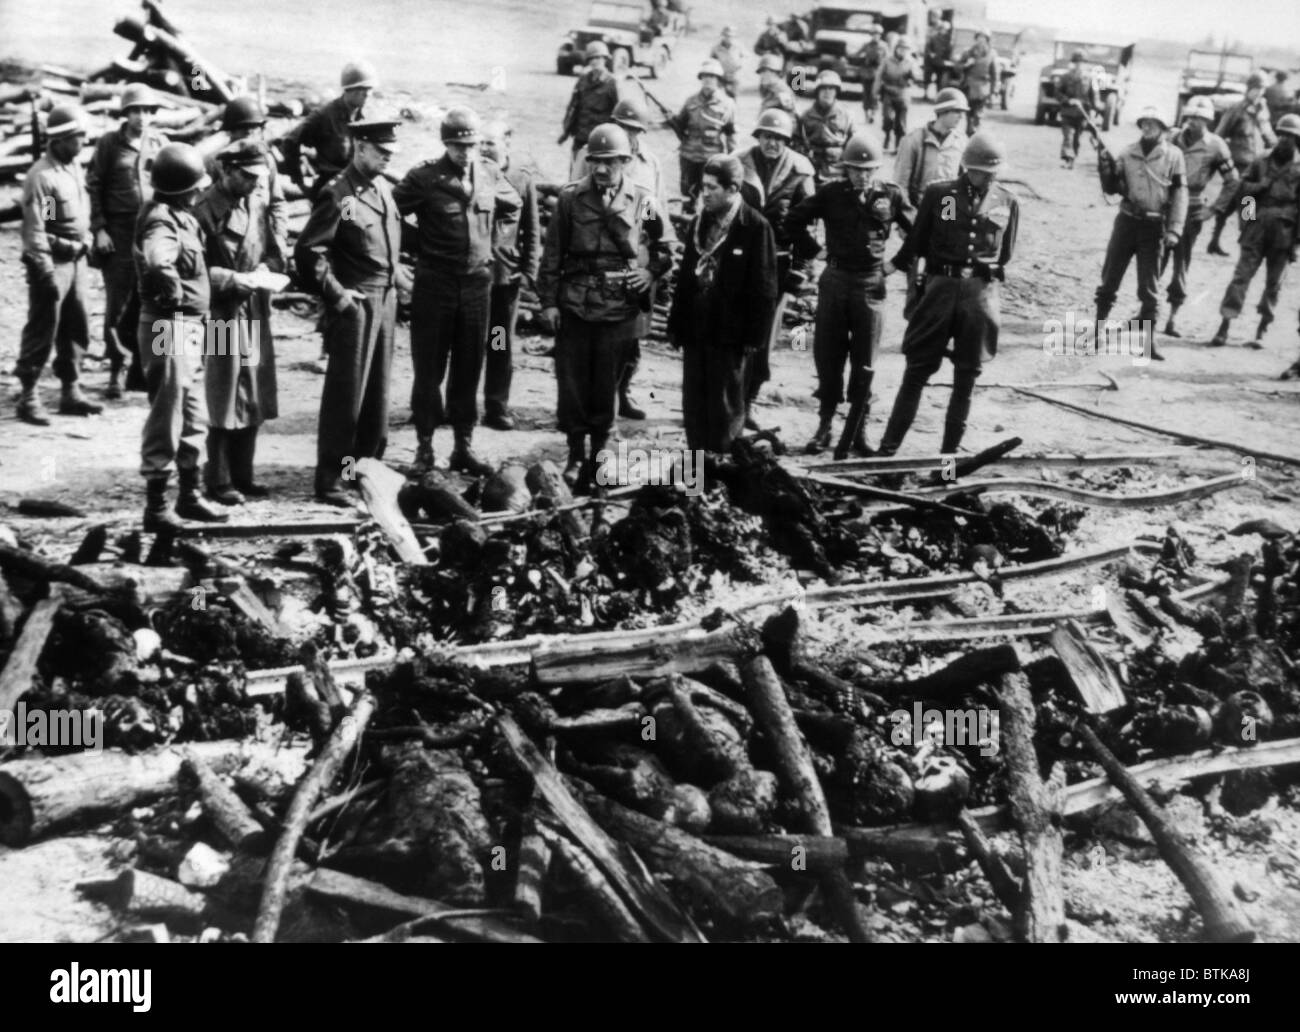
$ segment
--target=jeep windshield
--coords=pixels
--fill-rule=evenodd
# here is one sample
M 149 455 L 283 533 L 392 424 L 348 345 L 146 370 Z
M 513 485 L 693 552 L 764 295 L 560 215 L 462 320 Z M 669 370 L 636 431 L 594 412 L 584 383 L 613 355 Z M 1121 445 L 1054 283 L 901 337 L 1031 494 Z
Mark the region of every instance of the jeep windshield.
M 636 5 L 598 2 L 592 5 L 588 23 L 593 26 L 633 29 L 639 28 L 643 20 L 643 7 Z
M 1224 80 L 1245 80 L 1253 72 L 1254 60 L 1248 55 L 1224 54 L 1214 52 L 1192 51 L 1188 57 L 1188 72 L 1199 78 L 1217 78 L 1221 75 Z
M 1086 63 L 1103 65 L 1112 70 L 1121 63 L 1122 52 L 1126 48 L 1116 45 L 1056 41 L 1054 59 L 1058 63 L 1069 63 L 1072 55 L 1076 50 L 1082 52 Z
M 820 7 L 815 10 L 813 18 L 817 30 L 846 31 L 851 32 L 866 33 L 871 25 L 879 21 L 878 13 L 855 8 L 844 9 L 829 7 Z

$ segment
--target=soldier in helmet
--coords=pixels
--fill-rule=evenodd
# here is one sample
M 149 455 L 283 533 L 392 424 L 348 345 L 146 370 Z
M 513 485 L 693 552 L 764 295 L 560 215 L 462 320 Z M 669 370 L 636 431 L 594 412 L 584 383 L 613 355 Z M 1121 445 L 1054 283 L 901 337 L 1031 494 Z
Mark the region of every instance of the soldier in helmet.
M 90 201 L 90 223 L 94 238 L 94 255 L 103 273 L 105 296 L 103 336 L 110 363 L 110 378 L 106 396 L 112 399 L 122 397 L 124 365 L 139 368 L 135 340 L 138 305 L 132 247 L 136 219 L 142 206 L 150 198 L 149 170 L 156 155 L 168 141 L 151 125 L 160 102 L 148 87 L 132 83 L 122 94 L 123 124 L 100 137 L 85 174 Z
M 295 247 L 295 266 L 300 277 L 322 295 L 326 310 L 324 332 L 328 361 L 321 401 L 315 492 L 320 502 L 345 508 L 353 505 L 342 484 L 345 479 L 352 483 L 356 459 L 382 457 L 387 441 L 389 385 L 400 272 L 401 216 L 384 174 L 397 146 L 394 121 L 373 120 L 350 124 L 353 140 L 348 167 L 321 191 Z
M 378 85 L 378 74 L 368 61 L 357 61 L 346 64 L 340 76 L 341 95 L 309 115 L 284 137 L 281 145 L 283 156 L 292 177 L 309 199 L 314 200 L 323 188 L 349 164 L 354 149 L 350 125 L 365 118 L 365 106 L 372 92 Z M 314 148 L 313 164 L 317 178 L 309 185 L 305 185 L 302 158 L 302 147 Z
M 1263 98 L 1273 120 L 1275 134 L 1277 121 L 1286 114 L 1294 112 L 1296 97 L 1294 89 L 1288 85 L 1289 73 L 1281 68 L 1273 71 L 1274 82 L 1268 85 L 1264 91 Z
M 765 21 L 765 28 L 755 44 L 754 52 L 758 57 L 775 56 L 780 59 L 784 57 L 788 41 L 787 35 L 774 17 L 768 16 Z
M 87 267 L 90 210 L 84 178 L 77 160 L 86 136 L 81 110 L 72 104 L 54 107 L 47 120 L 45 154 L 31 167 L 24 182 L 22 196 L 22 259 L 26 268 L 29 300 L 28 315 L 21 336 L 17 373 L 23 389 L 17 412 L 21 420 L 41 427 L 50 424 L 36 385 L 53 350 L 55 354 L 54 371 L 63 384 L 59 413 L 82 416 L 101 413 L 103 407 L 84 398 L 78 382 L 80 359 L 88 344 Z
M 1297 144 L 1300 139 L 1300 115 L 1290 114 L 1279 119 L 1276 144 L 1247 168 L 1240 187 L 1240 196 L 1254 200 L 1254 218 L 1244 219 L 1240 239 L 1241 251 L 1233 276 L 1221 303 L 1221 323 L 1211 343 L 1217 346 L 1226 344 L 1232 320 L 1241 313 L 1250 284 L 1261 264 L 1266 265 L 1266 283 L 1257 308 L 1260 318 L 1254 340 L 1247 346 L 1262 349 L 1265 332 L 1273 320 L 1282 280 L 1288 265 L 1295 261 L 1300 243 L 1296 230 L 1297 214 L 1300 210 L 1300 163 L 1297 159 Z
M 619 99 L 618 82 L 609 69 L 610 51 L 604 42 L 597 40 L 587 45 L 584 55 L 585 69 L 573 89 L 562 123 L 562 133 L 557 142 L 562 144 L 571 138 L 574 154 L 585 145 L 590 132 L 598 125 L 608 122 Z
M 879 24 L 873 23 L 867 30 L 870 38 L 858 54 L 857 60 L 861 68 L 862 93 L 865 122 L 873 125 L 879 105 L 879 95 L 873 87 L 880 68 L 891 53 L 890 48 L 882 38 L 883 30 Z
M 1066 168 L 1072 168 L 1077 157 L 1080 134 L 1089 117 L 1089 112 L 1099 106 L 1095 79 L 1085 65 L 1085 54 L 1077 49 L 1071 56 L 1070 67 L 1058 82 L 1057 93 L 1060 104 L 1058 115 L 1062 132 L 1061 159 Z
M 781 109 L 794 115 L 796 110 L 795 96 L 784 80 L 784 61 L 779 55 L 769 53 L 763 55 L 758 65 L 760 104 L 760 111 L 765 111 L 771 108 Z
M 671 256 L 663 239 L 666 220 L 649 191 L 633 183 L 624 173 L 633 156 L 627 132 L 618 125 L 609 124 L 595 128 L 588 141 L 589 175 L 562 188 L 547 233 L 538 288 L 544 322 L 556 330 L 557 415 L 560 430 L 567 435 L 569 450 L 564 476 L 577 487 L 589 487 L 614 420 L 619 377 L 625 365 L 628 342 L 638 335 L 641 314 L 649 310 L 652 281 L 671 267 Z
M 481 147 L 482 157 L 497 164 L 506 180 L 519 196 L 521 204 L 517 220 L 498 220 L 494 227 L 493 252 L 493 282 L 490 295 L 489 342 L 486 352 L 484 376 L 484 425 L 503 431 L 513 430 L 516 426 L 508 405 L 513 371 L 513 348 L 520 292 L 523 283 L 534 288 L 540 264 L 541 242 L 537 188 L 532 172 L 512 158 L 512 131 L 507 124 L 498 120 L 485 127 Z
M 952 45 L 951 22 L 944 20 L 939 20 L 927 36 L 924 58 L 924 85 L 925 93 L 928 99 L 930 86 L 932 81 L 938 89 L 942 84 L 944 71 L 951 57 Z
M 907 128 L 907 117 L 910 104 L 910 92 L 915 83 L 921 79 L 921 73 L 911 54 L 911 44 L 904 37 L 896 43 L 894 53 L 879 66 L 875 79 L 871 87 L 878 97 L 882 112 L 883 148 L 888 149 L 893 134 L 895 144 L 900 143 Z
M 670 343 L 683 350 L 683 408 L 687 447 L 725 454 L 740 433 L 746 416 L 746 365 L 765 348 L 778 291 L 775 244 L 771 228 L 761 214 L 743 200 L 741 191 L 744 168 L 737 156 L 712 157 L 704 168 L 700 211 L 691 226 L 667 324 Z
M 1225 111 L 1214 132 L 1228 143 L 1233 162 L 1239 173 L 1244 174 L 1256 158 L 1275 145 L 1278 139 L 1272 128 L 1269 110 L 1263 96 L 1264 79 L 1259 73 L 1253 73 L 1248 77 L 1246 93 L 1242 100 Z M 1214 229 L 1207 249 L 1209 253 L 1221 256 L 1228 254 L 1221 246 L 1221 234 L 1231 209 L 1226 208 L 1216 215 Z
M 757 144 L 739 153 L 743 174 L 741 196 L 747 204 L 762 214 L 771 227 L 777 251 L 777 282 L 783 293 L 793 293 L 801 283 L 804 275 L 802 269 L 793 277 L 792 239 L 786 224 L 790 210 L 811 197 L 815 190 L 815 172 L 809 160 L 789 147 L 794 130 L 794 120 L 788 112 L 778 109 L 769 109 L 762 112 L 753 134 Z M 754 350 L 747 363 L 745 388 L 746 426 L 756 429 L 751 410 L 762 384 L 770 378 L 770 354 L 774 338 L 780 331 L 777 309 L 773 317 L 773 324 L 762 348 Z
M 493 471 L 471 452 L 473 430 L 478 419 L 477 394 L 488 341 L 494 233 L 518 223 L 522 200 L 498 165 L 484 160 L 478 151 L 482 136 L 479 117 L 468 108 L 452 108 L 442 120 L 441 134 L 445 149 L 443 156 L 413 167 L 392 192 L 401 215 L 416 215 L 419 240 L 411 310 L 411 348 L 414 371 L 411 406 L 417 434 L 416 467 L 425 471 L 433 467 L 433 433 L 438 426 L 450 421 L 455 436 L 449 468 L 479 476 Z M 443 378 L 447 381 L 445 408 L 442 395 Z
M 991 38 L 987 31 L 981 30 L 976 33 L 974 44 L 961 56 L 960 63 L 964 77 L 964 90 L 970 106 L 967 128 L 967 134 L 971 135 L 979 130 L 982 114 L 990 98 L 996 94 L 999 88 L 1000 73 L 996 51 L 991 47 Z
M 142 209 L 136 225 L 134 247 L 140 303 L 138 342 L 151 407 L 142 432 L 141 467 L 147 494 L 143 522 L 145 531 L 176 531 L 180 518 L 204 522 L 226 522 L 227 515 L 206 505 L 199 492 L 200 454 L 208 425 L 205 392 L 200 376 L 209 341 L 210 282 L 202 230 L 193 210 L 201 193 L 210 183 L 200 154 L 190 145 L 172 142 L 159 151 L 151 169 L 152 198 Z M 179 497 L 173 512 L 166 493 L 173 470 L 179 477 Z
M 728 96 L 734 99 L 737 93 L 739 76 L 747 55 L 744 48 L 735 37 L 735 29 L 731 26 L 726 26 L 722 31 L 721 38 L 710 53 L 710 57 L 718 61 L 723 70 L 723 85 Z
M 703 63 L 697 75 L 700 90 L 687 100 L 671 124 L 681 141 L 679 152 L 680 172 L 680 188 L 688 209 L 692 207 L 700 184 L 704 163 L 713 155 L 731 152 L 734 146 L 736 109 L 734 101 L 720 89 L 725 72 L 717 60 L 711 58 Z
M 659 160 L 646 146 L 645 139 L 647 128 L 645 112 L 635 101 L 623 100 L 615 109 L 613 121 L 627 133 L 632 156 L 624 171 L 625 178 L 649 192 L 654 199 L 659 212 L 668 212 L 667 185 Z M 639 365 L 641 353 L 641 341 L 648 334 L 650 327 L 650 314 L 647 310 L 639 316 L 636 337 L 628 342 L 619 383 L 618 416 L 623 419 L 642 420 L 646 418 L 646 412 L 637 406 L 630 393 L 631 382 Z M 677 241 L 671 219 L 664 218 L 661 245 L 671 245 Z M 575 165 L 575 180 L 585 177 L 590 172 L 584 148 Z M 648 251 L 643 257 L 648 261 Z
M 1102 281 L 1096 292 L 1096 314 L 1099 345 L 1104 327 L 1130 262 L 1137 257 L 1137 287 L 1143 336 L 1143 354 L 1157 360 L 1164 360 L 1154 346 L 1154 324 L 1159 312 L 1159 264 L 1164 249 L 1178 246 L 1187 214 L 1186 166 L 1182 151 L 1164 139 L 1168 124 L 1155 108 L 1145 108 L 1136 120 L 1142 137 L 1116 157 L 1117 180 L 1106 185 L 1106 193 L 1119 194 L 1122 199 L 1109 242 L 1102 271 Z
M 850 138 L 841 158 L 848 178 L 827 183 L 790 211 L 785 224 L 799 257 L 810 260 L 819 250 L 809 230 L 813 220 L 822 220 L 826 241 L 826 267 L 819 282 L 813 354 L 818 375 L 819 425 L 806 451 L 815 455 L 830 446 L 834 415 L 843 396 L 845 360 L 850 363 L 849 394 L 857 424 L 849 427 L 845 444 L 861 455 L 872 455 L 865 432 L 875 358 L 883 325 L 885 245 L 894 226 L 911 229 L 914 211 L 900 187 L 876 176 L 881 163 L 881 149 L 868 137 L 861 135 Z
M 245 499 L 265 497 L 269 491 L 254 480 L 253 468 L 257 436 L 261 423 L 278 417 L 275 353 L 271 325 L 270 291 L 259 287 L 253 275 L 260 270 L 284 272 L 287 258 L 286 225 L 273 214 L 268 183 L 271 171 L 264 145 L 248 137 L 232 144 L 218 156 L 219 175 L 213 185 L 201 195 L 193 211 L 204 234 L 211 291 L 210 325 L 222 328 L 224 346 L 211 348 L 205 358 L 205 387 L 209 422 L 206 485 L 209 496 L 223 505 L 241 505 Z
M 1182 113 L 1183 125 L 1170 139 L 1171 144 L 1182 151 L 1186 168 L 1188 189 L 1188 211 L 1182 235 L 1172 254 L 1172 275 L 1168 291 L 1170 310 L 1164 333 L 1176 337 L 1181 336 L 1176 326 L 1176 316 L 1187 295 L 1187 277 L 1194 246 L 1203 223 L 1231 203 L 1239 184 L 1239 175 L 1233 163 L 1226 142 L 1208 129 L 1214 118 L 1213 104 L 1206 96 L 1191 97 Z M 1213 207 L 1205 203 L 1203 194 L 1210 180 L 1217 173 L 1220 178 L 1220 190 Z
M 933 109 L 933 119 L 926 125 L 907 133 L 899 142 L 893 180 L 905 189 L 910 205 L 918 206 L 925 189 L 933 182 L 952 180 L 957 177 L 966 140 L 965 135 L 956 131 L 969 107 L 965 97 L 958 89 L 950 87 L 939 91 Z
M 810 159 L 816 171 L 819 184 L 838 178 L 837 166 L 844 148 L 855 129 L 851 112 L 837 100 L 842 88 L 842 79 L 836 72 L 827 70 L 820 73 L 815 82 L 815 101 L 798 119 L 794 143 L 795 147 Z
M 901 342 L 907 365 L 878 452 L 885 457 L 896 453 L 914 420 L 925 385 L 940 366 L 951 342 L 954 371 L 951 397 L 946 415 L 941 452 L 956 453 L 964 434 L 974 386 L 984 361 L 995 356 L 999 329 L 999 287 L 1014 251 L 1019 215 L 1017 198 L 994 181 L 1006 165 L 1003 145 L 984 132 L 970 137 L 963 156 L 963 170 L 955 180 L 933 184 L 926 189 L 913 228 L 899 252 L 886 266 L 886 273 L 911 267 L 915 259 L 923 257 L 927 264 L 927 278 L 922 295 Z

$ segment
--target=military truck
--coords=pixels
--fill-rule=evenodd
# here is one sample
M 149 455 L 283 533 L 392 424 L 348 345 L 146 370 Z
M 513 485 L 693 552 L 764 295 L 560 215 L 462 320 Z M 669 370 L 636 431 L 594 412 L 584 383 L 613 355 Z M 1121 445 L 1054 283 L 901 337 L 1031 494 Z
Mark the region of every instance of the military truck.
M 1210 98 L 1217 116 L 1241 100 L 1246 92 L 1246 82 L 1255 69 L 1254 57 L 1248 55 L 1195 49 L 1188 52 L 1186 65 L 1180 76 L 1178 101 L 1174 121 L 1179 121 L 1186 102 L 1193 96 L 1205 96 Z
M 998 57 L 999 85 L 997 101 L 1001 110 L 1007 111 L 1010 97 L 1014 95 L 1015 77 L 1019 67 L 1020 55 L 1019 49 L 1022 32 L 1007 30 L 987 29 L 991 38 L 991 45 Z M 952 43 L 950 56 L 940 77 L 940 87 L 961 86 L 964 76 L 961 60 L 962 55 L 974 45 L 975 35 L 981 28 L 976 25 L 955 25 L 952 31 Z
M 920 0 L 841 0 L 817 5 L 810 13 L 799 18 L 808 26 L 803 38 L 787 42 L 785 57 L 787 77 L 796 89 L 809 89 L 818 72 L 828 69 L 838 72 L 844 81 L 846 93 L 863 91 L 863 63 L 859 55 L 871 38 L 868 30 L 874 24 L 880 25 L 884 34 L 895 33 L 910 41 L 918 61 L 924 51 L 926 31 L 926 5 Z
M 1035 122 L 1040 125 L 1057 119 L 1061 103 L 1057 90 L 1058 83 L 1069 69 L 1071 56 L 1076 51 L 1083 52 L 1085 65 L 1093 79 L 1098 105 L 1095 112 L 1100 118 L 1103 131 L 1118 123 L 1128 92 L 1135 44 L 1129 43 L 1107 42 L 1089 42 L 1063 39 L 1055 41 L 1053 61 L 1040 72 Z
M 584 67 L 584 50 L 592 42 L 603 41 L 610 49 L 612 72 L 621 75 L 635 68 L 646 68 L 651 78 L 657 78 L 671 59 L 676 41 L 686 29 L 686 13 L 664 9 L 657 13 L 649 2 L 622 0 L 596 0 L 591 7 L 587 22 L 582 28 L 570 31 L 566 40 L 560 44 L 556 58 L 557 74 L 568 75 Z

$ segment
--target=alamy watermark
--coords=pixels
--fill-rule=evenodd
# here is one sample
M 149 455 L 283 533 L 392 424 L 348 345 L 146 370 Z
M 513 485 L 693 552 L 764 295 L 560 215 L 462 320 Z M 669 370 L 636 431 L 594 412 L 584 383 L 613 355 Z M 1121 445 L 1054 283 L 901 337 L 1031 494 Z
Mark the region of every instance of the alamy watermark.
M 1065 319 L 1048 319 L 1043 322 L 1043 349 L 1045 354 L 1055 357 L 1073 356 L 1080 357 L 1099 356 L 1129 358 L 1134 366 L 1145 366 L 1151 362 L 1151 352 L 1154 335 L 1154 323 L 1150 320 L 1098 320 L 1086 317 L 1077 317 L 1073 311 L 1066 313 Z
M 951 709 L 945 710 L 925 709 L 920 701 L 914 703 L 911 711 L 903 709 L 892 711 L 888 717 L 893 726 L 890 732 L 890 742 L 896 746 L 920 746 L 927 743 L 949 746 L 977 746 L 982 756 L 996 755 L 1000 748 L 1000 716 L 997 710 L 985 708 Z
M 260 320 L 243 318 L 221 319 L 177 314 L 171 318 L 155 320 L 152 325 L 153 338 L 151 344 L 153 354 L 159 357 L 184 355 L 192 359 L 212 357 L 238 357 L 245 366 L 257 366 L 260 361 Z
M 14 710 L 0 709 L 0 747 L 72 747 L 101 752 L 103 746 L 104 713 L 97 709 L 77 710 L 30 708 L 20 700 Z
M 595 457 L 597 464 L 594 476 L 595 482 L 601 486 L 674 486 L 689 496 L 696 497 L 703 493 L 704 451 L 687 449 L 630 448 L 626 441 L 620 441 L 615 449 L 603 448 Z

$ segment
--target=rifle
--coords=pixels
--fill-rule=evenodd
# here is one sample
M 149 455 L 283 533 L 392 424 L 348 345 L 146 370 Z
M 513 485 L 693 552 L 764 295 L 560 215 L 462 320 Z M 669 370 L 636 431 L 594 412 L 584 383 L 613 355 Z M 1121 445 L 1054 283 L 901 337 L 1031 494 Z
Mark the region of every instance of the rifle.
M 1116 160 L 1101 140 L 1100 133 L 1090 114 L 1076 101 L 1071 101 L 1071 105 L 1077 107 L 1082 113 L 1084 121 L 1082 126 L 1096 150 L 1098 158 L 1098 171 L 1103 193 L 1108 194 L 1118 193 L 1118 166 Z
M 625 78 L 635 82 L 640 88 L 646 100 L 655 106 L 663 117 L 665 127 L 672 129 L 679 141 L 684 141 L 684 132 L 676 124 L 676 113 L 661 101 L 645 86 L 643 81 L 637 76 L 629 74 Z

